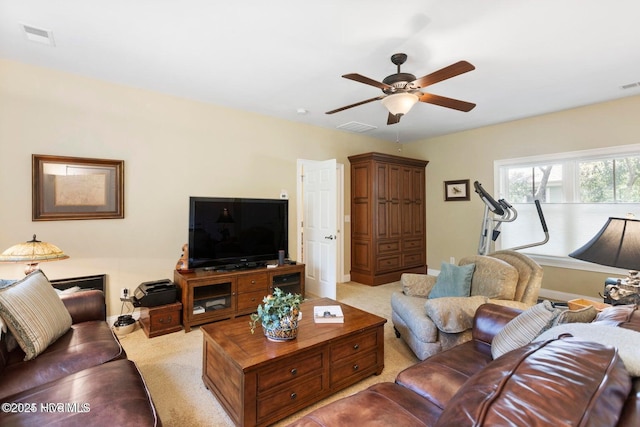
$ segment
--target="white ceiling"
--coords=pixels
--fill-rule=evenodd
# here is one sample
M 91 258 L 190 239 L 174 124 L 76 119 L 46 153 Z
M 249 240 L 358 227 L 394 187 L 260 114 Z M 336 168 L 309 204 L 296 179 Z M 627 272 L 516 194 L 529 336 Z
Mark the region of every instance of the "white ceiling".
M 348 122 L 359 122 L 377 127 L 365 135 L 392 141 L 406 142 L 613 99 L 640 94 L 640 87 L 622 90 L 621 86 L 640 81 L 640 55 L 636 44 L 640 39 L 640 3 L 636 0 L 395 0 L 323 0 L 312 2 L 297 0 L 249 0 L 230 2 L 207 0 L 0 0 L 0 57 L 233 108 L 333 129 Z M 429 87 L 429 92 L 478 104 L 475 109 L 467 113 L 423 103 L 417 105 L 396 125 L 386 126 L 387 112 L 378 101 L 328 116 L 323 112 L 383 94 L 380 89 L 339 77 L 347 73 L 358 73 L 379 81 L 397 71 L 389 56 L 400 51 L 410 56 L 401 70 L 420 77 L 463 59 L 475 65 L 475 70 Z M 52 31 L 55 48 L 27 40 L 20 23 Z M 307 110 L 307 114 L 297 114 L 300 108 Z

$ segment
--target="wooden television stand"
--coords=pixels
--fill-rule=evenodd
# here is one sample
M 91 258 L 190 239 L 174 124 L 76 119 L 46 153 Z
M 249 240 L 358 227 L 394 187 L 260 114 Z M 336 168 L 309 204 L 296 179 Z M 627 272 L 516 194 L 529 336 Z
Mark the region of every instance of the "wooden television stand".
M 174 281 L 180 288 L 182 307 L 182 322 L 186 333 L 190 331 L 192 326 L 204 324 L 219 320 L 233 318 L 255 312 L 265 296 L 272 293 L 274 288 L 278 287 L 284 291 L 304 295 L 305 264 L 286 264 L 272 268 L 262 267 L 230 271 L 196 270 L 187 272 L 175 270 L 174 275 Z

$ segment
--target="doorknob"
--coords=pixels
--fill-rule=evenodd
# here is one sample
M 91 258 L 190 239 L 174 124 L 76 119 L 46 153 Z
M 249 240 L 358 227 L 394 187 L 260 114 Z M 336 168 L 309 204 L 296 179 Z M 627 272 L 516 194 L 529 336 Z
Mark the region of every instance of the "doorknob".
M 337 238 L 337 236 L 331 235 L 327 235 L 329 236 L 325 236 L 325 239 L 332 240 Z

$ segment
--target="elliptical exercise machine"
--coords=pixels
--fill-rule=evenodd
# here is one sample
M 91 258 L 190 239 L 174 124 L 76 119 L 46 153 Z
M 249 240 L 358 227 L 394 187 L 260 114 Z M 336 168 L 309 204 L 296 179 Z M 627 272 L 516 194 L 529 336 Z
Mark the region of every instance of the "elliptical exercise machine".
M 514 221 L 518 215 L 517 210 L 504 199 L 495 200 L 482 186 L 478 181 L 474 181 L 474 189 L 484 203 L 485 207 L 478 251 L 478 255 L 487 255 L 491 250 L 491 241 L 495 242 L 499 236 L 502 223 Z M 545 235 L 545 239 L 539 242 L 524 245 L 511 248 L 507 250 L 518 250 L 542 245 L 548 242 L 549 238 L 548 230 L 539 200 L 535 199 L 535 203 L 541 225 Z

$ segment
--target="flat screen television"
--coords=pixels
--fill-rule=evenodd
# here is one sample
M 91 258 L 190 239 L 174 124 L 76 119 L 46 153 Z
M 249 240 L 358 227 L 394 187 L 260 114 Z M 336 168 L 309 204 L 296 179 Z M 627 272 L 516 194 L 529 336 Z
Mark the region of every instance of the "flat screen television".
M 188 251 L 188 263 L 190 269 L 206 268 L 227 270 L 256 267 L 264 265 L 269 261 L 278 260 L 278 252 L 282 249 L 288 258 L 288 200 L 284 199 L 221 198 L 209 197 L 190 197 Z

